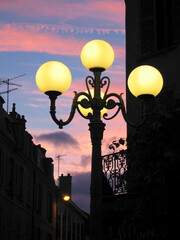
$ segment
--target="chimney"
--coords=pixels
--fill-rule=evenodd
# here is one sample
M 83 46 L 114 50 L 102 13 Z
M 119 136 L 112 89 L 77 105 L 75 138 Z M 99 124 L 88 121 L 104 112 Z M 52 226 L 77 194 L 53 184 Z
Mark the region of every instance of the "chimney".
M 59 188 L 62 195 L 67 195 L 71 196 L 71 189 L 72 179 L 72 175 L 71 177 L 69 173 L 67 176 L 63 176 L 63 174 L 61 174 L 61 176 L 59 178 Z

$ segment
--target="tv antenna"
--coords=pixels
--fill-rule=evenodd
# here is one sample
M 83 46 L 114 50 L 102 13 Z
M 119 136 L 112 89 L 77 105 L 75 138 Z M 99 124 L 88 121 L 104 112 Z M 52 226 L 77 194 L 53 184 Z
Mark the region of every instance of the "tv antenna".
M 62 156 L 66 156 L 68 154 L 64 154 L 60 155 L 60 154 L 56 156 L 56 157 L 58 161 L 58 178 L 59 176 L 59 172 L 60 160 Z
M 10 89 L 10 85 L 13 86 L 22 87 L 21 85 L 12 83 L 10 81 L 23 76 L 27 74 L 23 74 L 18 76 L 8 79 L 10 78 L 3 80 L 0 79 L 0 85 L 5 84 L 7 85 L 7 90 L 2 92 L 0 92 L 0 96 L 1 94 L 5 94 L 6 92 L 7 96 L 7 112 L 8 114 L 9 102 L 9 93 L 13 91 L 19 89 L 17 88 Z

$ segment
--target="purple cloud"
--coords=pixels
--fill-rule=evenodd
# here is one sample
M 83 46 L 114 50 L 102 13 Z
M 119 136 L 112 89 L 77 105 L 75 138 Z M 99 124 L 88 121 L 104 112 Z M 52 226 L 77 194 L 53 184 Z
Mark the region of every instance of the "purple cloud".
M 84 167 L 85 167 L 89 164 L 91 160 L 91 156 L 89 155 L 83 155 L 82 154 L 81 159 L 80 165 Z
M 73 173 L 72 182 L 72 200 L 78 205 L 76 206 L 80 206 L 84 211 L 89 212 L 90 198 L 90 177 L 91 173 L 89 172 L 85 172 L 87 173 L 75 173 L 75 176 Z
M 38 136 L 35 136 L 35 139 L 38 141 L 44 141 L 52 143 L 55 147 L 59 146 L 64 147 L 70 147 L 75 149 L 79 149 L 80 147 L 78 141 L 73 137 L 69 134 L 63 131 L 59 131 L 57 132 L 50 133 L 44 134 L 42 134 Z

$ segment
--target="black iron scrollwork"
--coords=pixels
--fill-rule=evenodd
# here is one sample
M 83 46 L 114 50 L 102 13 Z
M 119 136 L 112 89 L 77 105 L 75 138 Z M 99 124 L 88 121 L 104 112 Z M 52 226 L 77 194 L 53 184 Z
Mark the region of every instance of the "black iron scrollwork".
M 134 127 L 141 126 L 139 125 L 143 124 L 146 119 L 147 114 L 146 107 L 144 113 L 145 111 L 144 117 L 140 123 L 138 124 L 134 124 L 129 121 L 126 111 L 124 102 L 122 97 L 123 93 L 119 94 L 113 93 L 108 94 L 108 92 L 110 84 L 110 80 L 107 76 L 100 78 L 101 72 L 95 71 L 94 73 L 94 77 L 90 76 L 87 76 L 85 80 L 87 91 L 88 92 L 74 92 L 75 94 L 72 104 L 70 114 L 67 120 L 63 121 L 62 119 L 58 120 L 56 116 L 56 109 L 55 104 L 57 96 L 57 92 L 51 92 L 48 94 L 51 102 L 50 111 L 51 116 L 54 122 L 61 128 L 71 122 L 74 116 L 76 109 L 83 118 L 91 120 L 92 119 L 99 118 L 100 116 L 101 115 L 97 113 L 97 110 L 100 111 L 104 108 L 108 110 L 115 109 L 115 113 L 111 116 L 109 118 L 108 113 L 105 113 L 102 117 L 106 120 L 110 120 L 117 116 L 117 115 L 121 109 L 121 111 L 123 116 L 126 122 L 130 125 Z M 89 113 L 88 116 L 84 116 L 81 112 L 80 107 L 87 109 L 88 108 L 92 108 L 92 113 Z M 103 98 L 102 98 L 100 93 L 100 89 L 104 87 L 106 85 L 106 89 Z M 90 89 L 90 85 L 94 90 L 94 97 Z M 80 101 L 80 96 L 83 96 L 81 100 Z
M 93 87 L 94 89 L 95 83 L 95 79 L 91 76 L 87 76 L 85 80 L 87 89 L 90 95 L 90 92 L 88 84 L 92 86 L 90 87 Z
M 128 193 L 127 192 L 127 181 L 126 177 L 127 173 L 127 168 L 126 159 L 123 155 L 121 150 L 120 152 L 109 154 L 102 157 L 102 160 L 103 172 L 105 176 L 115 195 L 124 194 Z

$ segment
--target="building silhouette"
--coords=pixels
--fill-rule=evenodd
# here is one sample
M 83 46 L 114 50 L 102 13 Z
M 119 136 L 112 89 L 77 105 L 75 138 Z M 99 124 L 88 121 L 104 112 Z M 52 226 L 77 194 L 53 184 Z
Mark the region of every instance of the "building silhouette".
M 46 150 L 39 145 L 34 145 L 32 137 L 26 130 L 26 122 L 25 118 L 17 113 L 14 104 L 12 110 L 9 114 L 3 108 L 4 101 L 2 97 L 0 97 L 0 240 L 60 240 L 63 233 L 64 235 L 63 240 L 70 240 L 74 239 L 83 240 L 87 239 L 84 225 L 88 220 L 88 215 L 86 214 L 71 201 L 67 202 L 62 201 L 62 195 L 68 190 L 67 185 L 71 190 L 71 177 L 69 174 L 64 180 L 62 188 L 55 185 L 54 177 L 53 160 L 54 159 L 46 157 Z M 69 216 L 72 216 L 72 228 L 70 228 L 70 220 Z M 67 221 L 63 221 L 63 229 L 62 226 L 62 217 L 68 219 Z M 68 229 L 68 235 L 66 236 L 64 232 L 64 229 Z
M 149 115 L 147 120 L 144 125 L 138 128 L 127 127 L 128 141 L 128 145 L 126 158 L 127 162 L 127 192 L 117 194 L 117 189 L 118 185 L 116 179 L 121 171 L 115 171 L 111 168 L 113 161 L 112 154 L 103 157 L 103 160 L 107 161 L 107 170 L 103 168 L 104 173 L 107 177 L 108 182 L 112 188 L 103 193 L 103 201 L 104 239 L 123 240 L 138 240 L 142 239 L 157 240 L 179 239 L 180 213 L 179 200 L 180 202 L 180 177 L 179 172 L 180 166 L 179 155 L 180 157 L 179 142 L 180 130 L 178 122 L 180 121 L 180 88 L 179 73 L 180 51 L 180 0 L 125 0 L 126 8 L 126 76 L 127 80 L 131 71 L 135 68 L 141 65 L 151 65 L 158 69 L 162 74 L 164 81 L 164 86 L 162 91 L 156 99 L 152 100 L 148 106 Z M 134 97 L 126 87 L 127 91 L 126 95 L 128 116 L 131 122 L 136 123 L 142 119 L 142 102 Z M 115 189 L 115 194 L 111 193 Z M 115 183 L 115 187 L 113 188 L 113 183 Z
M 176 0 L 140 0 L 136 1 L 126 0 L 126 76 L 127 80 L 131 71 L 139 65 L 152 65 L 160 71 L 164 80 L 163 90 L 155 100 L 156 104 L 159 109 L 168 111 L 168 108 L 171 108 L 171 100 L 176 97 L 180 96 L 179 70 L 180 54 L 180 1 Z M 127 87 L 127 110 L 130 119 L 135 122 L 142 118 L 142 107 L 140 101 L 135 98 L 129 91 Z M 128 134 L 132 132 L 132 128 L 128 127 Z
M 89 238 L 89 220 L 88 222 L 89 217 L 87 213 L 80 209 L 71 199 L 71 190 L 72 178 L 70 174 L 68 174 L 65 177 L 62 173 L 60 177 L 59 175 L 59 182 L 58 186 L 60 194 L 59 201 L 58 215 L 59 225 L 58 223 L 59 229 L 58 228 L 59 234 L 59 240 L 88 240 Z M 66 197 L 69 196 L 70 200 L 65 201 L 64 198 Z
M 123 227 L 127 230 L 124 234 L 126 240 L 132 239 L 164 239 L 179 239 L 178 233 L 180 217 L 179 198 L 179 187 L 180 179 L 178 171 L 180 164 L 179 158 L 180 154 L 178 145 L 180 132 L 179 124 L 180 94 L 179 69 L 180 55 L 180 1 L 176 0 L 138 0 L 136 1 L 126 0 L 126 76 L 127 80 L 131 71 L 135 68 L 141 65 L 150 65 L 158 69 L 162 74 L 164 81 L 164 85 L 161 93 L 152 101 L 148 107 L 149 116 L 145 124 L 139 128 L 127 127 L 128 141 L 128 169 L 130 177 L 129 182 L 128 195 L 134 198 L 134 206 L 132 211 L 126 211 Z M 127 109 L 129 118 L 133 122 L 138 122 L 142 117 L 142 102 L 131 95 L 127 87 Z

